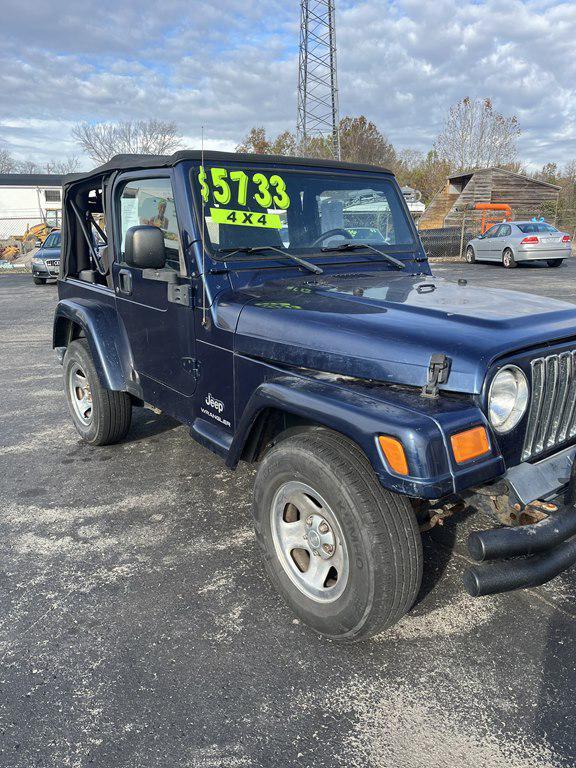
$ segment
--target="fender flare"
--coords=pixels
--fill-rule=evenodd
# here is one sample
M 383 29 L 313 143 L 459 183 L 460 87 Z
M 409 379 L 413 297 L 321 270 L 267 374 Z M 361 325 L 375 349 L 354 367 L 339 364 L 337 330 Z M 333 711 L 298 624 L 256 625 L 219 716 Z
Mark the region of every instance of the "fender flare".
M 55 312 L 53 331 L 53 348 L 58 349 L 66 348 L 72 339 L 71 324 L 75 324 L 81 328 L 87 340 L 100 383 L 107 389 L 119 391 L 134 391 L 134 384 L 129 385 L 132 360 L 129 344 L 123 326 L 119 323 L 115 310 L 101 303 L 86 299 L 81 298 L 73 300 L 65 299 L 58 302 Z
M 286 374 L 260 384 L 251 395 L 239 421 L 227 457 L 227 465 L 233 468 L 238 464 L 247 441 L 258 419 L 264 411 L 272 409 L 296 416 L 346 435 L 361 448 L 372 465 L 382 485 L 392 491 L 422 498 L 437 498 L 454 492 L 454 481 L 447 453 L 445 437 L 436 420 L 428 415 L 389 401 L 385 402 L 348 387 L 295 375 Z M 377 434 L 387 434 L 399 437 L 403 443 L 411 471 L 411 476 L 400 476 L 388 470 L 377 443 Z

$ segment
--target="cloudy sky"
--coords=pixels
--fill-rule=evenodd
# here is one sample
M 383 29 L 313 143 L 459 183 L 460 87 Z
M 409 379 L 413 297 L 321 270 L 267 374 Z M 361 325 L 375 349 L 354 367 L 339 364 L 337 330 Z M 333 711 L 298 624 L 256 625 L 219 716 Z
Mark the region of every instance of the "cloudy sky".
M 205 126 L 206 146 L 231 150 L 253 124 L 262 124 L 273 134 L 295 126 L 299 3 L 295 0 L 221 0 L 217 2 L 161 0 L 153 4 L 144 0 L 46 0 L 33 6 L 21 0 L 1 0 L 0 37 L 0 145 L 22 158 L 31 157 L 39 161 L 79 153 L 69 134 L 76 121 L 108 121 L 157 117 L 175 120 L 190 147 L 198 146 L 201 126 Z M 461 98 L 491 96 L 499 112 L 518 115 L 523 130 L 519 157 L 532 168 L 549 161 L 561 164 L 576 156 L 576 2 L 543 0 L 337 0 L 337 33 L 341 115 L 367 114 L 398 148 L 409 147 L 427 151 L 440 128 L 448 106 Z

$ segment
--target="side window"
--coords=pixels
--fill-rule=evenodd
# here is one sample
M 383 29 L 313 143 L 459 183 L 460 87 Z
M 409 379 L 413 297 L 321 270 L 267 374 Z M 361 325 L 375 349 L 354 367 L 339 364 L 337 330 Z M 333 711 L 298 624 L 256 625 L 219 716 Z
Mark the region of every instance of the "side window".
M 497 236 L 497 233 L 500 227 L 500 225 L 494 225 L 485 233 L 485 237 L 488 238 L 492 238 Z
M 158 227 L 163 231 L 167 258 L 167 266 L 184 275 L 186 271 L 180 239 L 173 192 L 170 178 L 151 178 L 128 181 L 123 187 L 119 198 L 121 251 L 120 260 L 123 260 L 126 232 L 131 227 L 139 225 L 150 225 Z
M 499 232 L 499 237 L 506 237 L 510 236 L 511 232 L 511 227 L 508 225 L 501 225 Z

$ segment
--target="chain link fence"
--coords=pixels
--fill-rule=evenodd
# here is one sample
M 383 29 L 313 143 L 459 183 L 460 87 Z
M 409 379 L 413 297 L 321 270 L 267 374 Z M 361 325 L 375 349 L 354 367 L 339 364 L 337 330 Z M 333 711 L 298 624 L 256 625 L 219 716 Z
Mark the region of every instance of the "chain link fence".
M 32 253 L 47 236 L 53 228 L 59 226 L 61 221 L 60 212 L 54 212 L 49 221 L 39 216 L 33 217 L 8 217 L 0 218 L 0 266 L 13 265 L 22 266 L 29 263 Z
M 446 259 L 463 259 L 468 242 L 482 233 L 482 211 L 464 210 L 450 215 L 451 226 L 433 229 L 418 229 L 425 250 L 429 258 Z M 531 220 L 535 216 L 542 217 L 548 222 L 571 236 L 573 245 L 572 253 L 576 256 L 576 209 L 566 209 L 556 214 L 548 215 L 544 212 L 533 212 L 513 211 L 513 221 Z M 496 211 L 487 213 L 487 227 L 504 219 L 503 214 Z

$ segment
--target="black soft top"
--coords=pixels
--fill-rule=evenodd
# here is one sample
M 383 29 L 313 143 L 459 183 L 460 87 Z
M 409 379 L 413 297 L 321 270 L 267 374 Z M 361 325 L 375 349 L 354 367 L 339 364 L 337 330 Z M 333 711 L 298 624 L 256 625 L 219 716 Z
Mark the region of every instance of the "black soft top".
M 200 161 L 203 153 L 199 150 L 183 150 L 170 155 L 147 155 L 125 154 L 116 155 L 104 164 L 86 172 L 66 175 L 63 179 L 64 186 L 98 177 L 102 177 L 117 171 L 136 170 L 171 167 L 183 161 Z M 344 170 L 354 170 L 382 173 L 393 173 L 387 169 L 372 165 L 302 157 L 236 153 L 207 150 L 203 152 L 205 161 L 237 162 L 249 164 L 278 164 L 339 169 Z

